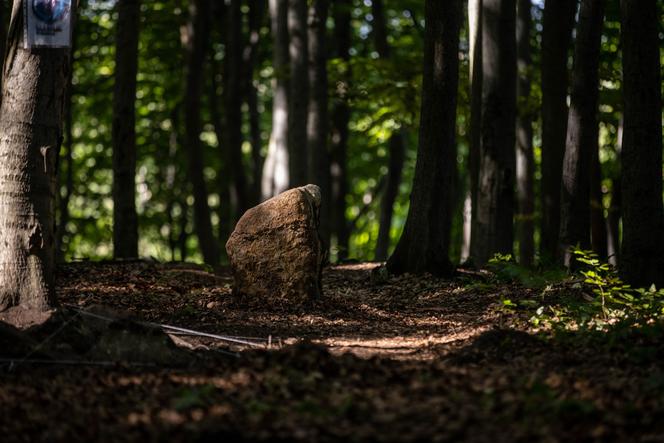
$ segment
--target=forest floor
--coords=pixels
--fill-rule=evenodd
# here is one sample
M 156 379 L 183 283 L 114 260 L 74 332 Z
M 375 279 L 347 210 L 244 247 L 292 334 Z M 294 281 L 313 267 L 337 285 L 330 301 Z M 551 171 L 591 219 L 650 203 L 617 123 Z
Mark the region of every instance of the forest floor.
M 538 441 L 664 441 L 664 336 L 659 328 L 617 328 L 599 333 L 583 332 L 556 334 L 535 327 L 528 305 L 560 297 L 561 290 L 587 296 L 570 284 L 533 289 L 514 283 L 497 282 L 489 272 L 461 271 L 451 280 L 417 276 L 381 277 L 376 264 L 355 264 L 329 267 L 324 274 L 324 297 L 308 306 L 295 309 L 285 306 L 267 308 L 236 298 L 231 293 L 232 279 L 227 269 L 214 273 L 196 265 L 137 262 L 133 263 L 76 263 L 60 267 L 57 292 L 60 303 L 69 311 L 69 319 L 53 330 L 37 334 L 40 343 L 59 344 L 65 356 L 78 346 L 71 328 L 87 313 L 101 322 L 114 315 L 236 338 L 245 344 L 231 344 L 218 338 L 171 334 L 178 347 L 171 361 L 149 362 L 138 354 L 117 365 L 90 351 L 85 359 L 58 359 L 35 348 L 27 355 L 14 354 L 0 362 L 0 434 L 3 442 L 24 441 L 229 441 L 475 441 L 479 442 Z M 150 342 L 142 342 L 141 333 L 120 328 L 123 338 L 138 349 L 154 347 Z M 0 343 L 1 350 L 13 344 Z

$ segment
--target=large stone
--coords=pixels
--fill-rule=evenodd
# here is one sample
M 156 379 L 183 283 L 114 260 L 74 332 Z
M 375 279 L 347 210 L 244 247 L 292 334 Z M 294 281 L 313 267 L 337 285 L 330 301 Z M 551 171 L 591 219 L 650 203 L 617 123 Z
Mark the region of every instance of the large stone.
M 253 301 L 273 305 L 299 305 L 320 295 L 321 285 L 322 249 L 317 230 L 319 221 L 318 217 L 321 202 L 320 189 L 313 184 L 289 190 L 247 211 L 238 222 L 226 245 L 235 281 L 235 292 Z

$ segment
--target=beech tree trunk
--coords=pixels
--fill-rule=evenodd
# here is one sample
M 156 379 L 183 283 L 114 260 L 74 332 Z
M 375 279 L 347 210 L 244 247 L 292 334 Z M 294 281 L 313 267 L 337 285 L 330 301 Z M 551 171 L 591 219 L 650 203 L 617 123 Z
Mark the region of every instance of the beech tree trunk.
M 273 94 L 272 130 L 268 149 L 268 153 L 264 163 L 261 190 L 263 200 L 270 198 L 286 190 L 289 185 L 288 119 L 289 107 L 288 103 L 289 95 L 289 47 L 288 24 L 288 0 L 269 0 L 269 9 L 273 41 L 273 67 L 274 71 Z
M 388 146 L 388 171 L 385 188 L 381 199 L 378 235 L 376 245 L 375 260 L 380 261 L 386 260 L 388 256 L 390 243 L 390 235 L 394 204 L 398 196 L 405 156 L 405 138 L 402 130 L 397 130 L 391 135 Z M 387 39 L 388 32 L 383 1 L 379 0 L 373 0 L 372 4 L 374 44 L 378 53 L 379 57 L 386 60 L 390 58 L 391 49 Z
M 345 77 L 338 86 L 332 116 L 332 140 L 331 158 L 333 230 L 336 238 L 337 258 L 341 260 L 347 259 L 350 234 L 346 220 L 346 196 L 348 191 L 347 176 L 347 155 L 349 135 L 350 108 L 348 102 L 348 95 L 352 74 L 350 64 L 351 30 L 351 14 L 352 4 L 350 0 L 335 0 L 333 4 L 333 11 L 335 31 L 336 55 L 346 63 Z
M 470 259 L 477 247 L 475 243 L 477 239 L 476 230 L 478 189 L 481 135 L 482 91 L 482 0 L 468 0 L 469 61 L 470 97 L 470 121 L 468 130 L 469 138 L 469 155 L 468 159 L 469 181 L 469 189 L 470 209 L 470 217 L 464 217 L 464 244 L 462 248 L 462 261 Z
M 138 218 L 136 208 L 136 145 L 135 114 L 136 86 L 138 67 L 138 53 L 140 14 L 140 0 L 119 0 L 117 4 L 118 16 L 116 34 L 115 81 L 113 103 L 112 140 L 113 148 L 113 258 L 138 258 Z
M 207 186 L 203 173 L 204 159 L 200 138 L 201 126 L 200 116 L 202 87 L 204 83 L 204 69 L 210 26 L 210 5 L 209 0 L 195 0 L 190 5 L 190 21 L 188 25 L 187 58 L 187 69 L 184 102 L 185 141 L 188 160 L 189 175 L 192 185 L 194 200 L 194 226 L 204 261 L 208 264 L 216 266 L 219 262 L 219 249 L 212 228 Z
M 66 89 L 70 72 L 70 50 L 65 48 L 23 49 L 23 35 L 24 5 L 21 0 L 14 0 L 12 20 L 9 28 L 4 66 L 4 80 L 0 110 L 0 243 L 0 319 L 19 325 L 39 321 L 40 314 L 49 311 L 55 304 L 54 280 L 55 248 L 54 228 L 57 160 L 62 139 L 62 126 Z
M 254 83 L 254 76 L 258 60 L 258 54 L 261 38 L 261 31 L 265 16 L 266 0 L 257 0 L 249 2 L 248 22 L 249 28 L 249 38 L 243 55 L 244 63 L 245 98 L 249 116 L 249 138 L 251 145 L 252 169 L 252 187 L 251 206 L 259 203 L 261 199 L 261 184 L 263 168 L 263 161 L 260 113 L 257 87 Z
M 309 34 L 308 38 L 309 50 L 309 82 L 310 88 L 308 114 L 308 128 L 309 182 L 317 184 L 321 190 L 321 198 L 319 234 L 324 245 L 325 251 L 329 251 L 331 231 L 331 188 L 330 159 L 328 147 L 329 114 L 328 110 L 327 39 L 327 30 L 326 26 L 330 4 L 329 0 L 315 0 L 309 11 Z
M 307 150 L 308 144 L 307 130 L 309 83 L 309 69 L 308 44 L 307 40 L 308 32 L 307 20 L 308 16 L 307 0 L 288 0 L 289 4 L 288 11 L 288 31 L 290 39 L 289 45 L 290 65 L 290 75 L 288 125 L 289 178 L 290 188 L 307 185 L 308 176 L 308 154 Z
M 230 0 L 226 15 L 226 25 L 224 30 L 227 32 L 224 64 L 225 70 L 223 95 L 225 100 L 225 136 L 226 144 L 221 151 L 226 150 L 228 154 L 225 158 L 229 162 L 227 170 L 231 177 L 231 188 L 235 205 L 234 211 L 236 221 L 249 207 L 249 200 L 247 180 L 244 167 L 242 148 L 243 139 L 242 132 L 242 113 L 243 93 L 246 89 L 243 85 L 243 41 L 242 0 Z
M 482 12 L 482 119 L 481 144 L 477 207 L 476 237 L 474 256 L 476 265 L 483 265 L 496 253 L 511 254 L 513 250 L 513 237 L 515 166 L 516 81 L 516 0 L 484 0 Z
M 533 122 L 535 118 L 530 105 L 531 77 L 531 69 L 532 61 L 530 45 L 531 17 L 532 0 L 519 0 L 517 7 L 517 41 L 518 73 L 517 91 L 519 108 L 516 133 L 517 137 L 516 150 L 517 199 L 518 203 L 517 227 L 519 246 L 519 260 L 521 265 L 529 267 L 533 265 L 535 249 L 534 242 L 534 220 L 535 202 L 534 183 L 535 165 L 533 147 Z
M 598 74 L 602 24 L 604 15 L 604 0 L 582 0 L 580 8 L 578 26 L 575 47 L 570 106 L 567 129 L 567 137 L 563 168 L 561 199 L 560 238 L 559 254 L 565 267 L 574 267 L 572 248 L 579 246 L 583 249 L 590 249 L 590 179 L 592 152 L 598 149 L 598 123 L 597 119 L 599 78 Z
M 541 209 L 540 258 L 544 263 L 554 263 L 558 256 L 558 240 L 560 228 L 560 195 L 568 116 L 567 98 L 568 90 L 568 58 L 577 3 L 577 0 L 546 0 L 543 18 L 541 57 L 542 107 Z
M 410 207 L 404 231 L 387 265 L 390 272 L 398 274 L 408 272 L 418 273 L 429 272 L 435 275 L 450 275 L 454 269 L 449 258 L 449 253 L 456 160 L 456 146 L 455 139 L 458 78 L 458 62 L 459 33 L 462 19 L 462 0 L 427 0 L 425 5 L 426 17 L 425 43 L 420 131 L 420 138 Z
M 623 237 L 620 272 L 627 283 L 645 288 L 653 283 L 659 288 L 664 287 L 664 212 L 662 200 L 662 132 L 661 115 L 662 111 L 659 26 L 658 6 L 656 0 L 621 0 L 621 29 L 623 48 L 624 128 L 622 145 Z
M 591 245 L 592 249 L 603 261 L 607 261 L 607 232 L 606 221 L 604 215 L 602 184 L 602 175 L 601 166 L 599 158 L 599 145 L 597 149 L 593 149 L 591 153 L 590 176 L 590 203 Z

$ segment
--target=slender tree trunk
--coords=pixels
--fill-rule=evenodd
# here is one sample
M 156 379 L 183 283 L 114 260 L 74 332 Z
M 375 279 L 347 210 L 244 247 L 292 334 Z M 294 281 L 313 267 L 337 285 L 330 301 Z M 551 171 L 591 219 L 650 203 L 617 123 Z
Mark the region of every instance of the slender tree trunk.
M 513 250 L 513 232 L 515 169 L 516 79 L 516 0 L 484 0 L 482 14 L 482 62 L 483 66 L 482 121 L 482 133 L 477 206 L 476 238 L 474 257 L 477 265 L 483 265 L 496 253 L 511 254 Z
M 329 251 L 331 231 L 331 189 L 330 160 L 328 147 L 329 117 L 328 107 L 327 42 L 327 30 L 326 26 L 330 4 L 329 0 L 315 0 L 309 11 L 309 80 L 310 84 L 308 126 L 309 182 L 317 184 L 321 190 L 321 198 L 319 234 L 323 242 L 326 251 Z
M 560 228 L 560 195 L 568 113 L 567 101 L 568 89 L 568 58 L 576 9 L 577 0 L 546 0 L 543 16 L 542 46 L 541 51 L 542 112 L 541 205 L 540 258 L 543 263 L 555 263 L 558 256 L 558 239 Z
M 346 63 L 345 79 L 338 85 L 336 101 L 334 105 L 332 116 L 332 138 L 331 165 L 334 233 L 336 238 L 338 260 L 345 260 L 348 256 L 348 250 L 350 233 L 346 221 L 346 196 L 348 191 L 347 176 L 347 153 L 349 137 L 349 124 L 351 112 L 348 102 L 348 95 L 352 74 L 350 66 L 351 31 L 351 12 L 352 4 L 350 0 L 336 0 L 333 4 L 333 12 L 335 29 L 336 55 Z
M 119 0 L 117 4 L 118 16 L 116 35 L 115 74 L 115 84 L 113 106 L 113 124 L 112 128 L 113 150 L 113 252 L 115 258 L 138 258 L 138 219 L 136 209 L 136 143 L 135 120 L 136 80 L 138 69 L 138 50 L 140 15 L 140 0 Z
M 382 261 L 387 260 L 390 243 L 390 235 L 394 204 L 398 196 L 405 156 L 405 138 L 403 132 L 398 130 L 393 132 L 390 138 L 388 153 L 388 172 L 385 190 L 381 199 L 378 237 L 376 243 L 375 260 Z M 391 55 L 391 49 L 387 39 L 388 30 L 385 15 L 383 0 L 373 0 L 372 4 L 374 45 L 381 59 L 388 60 Z
M 7 50 L 4 61 L 4 82 L 2 86 L 2 102 L 0 111 L 0 212 L 0 320 L 22 325 L 42 320 L 41 314 L 50 310 L 55 304 L 54 278 L 55 256 L 55 239 L 54 235 L 55 217 L 56 165 L 62 138 L 62 126 L 66 89 L 70 72 L 70 50 L 65 48 L 23 49 L 23 35 L 24 5 L 21 0 L 14 0 L 12 20 L 9 28 Z
M 388 167 L 388 173 L 386 181 L 385 189 L 382 195 L 381 202 L 378 237 L 376 245 L 375 260 L 380 261 L 386 260 L 388 256 L 390 243 L 390 233 L 393 215 L 393 207 L 399 193 L 399 188 L 401 181 L 402 173 L 405 161 L 405 148 L 404 137 L 401 132 L 395 132 L 390 138 L 389 143 L 388 156 L 389 160 Z
M 208 191 L 203 172 L 204 160 L 200 138 L 201 126 L 200 118 L 202 87 L 204 83 L 204 70 L 210 26 L 210 5 L 209 0 L 194 0 L 190 6 L 190 18 L 187 47 L 187 66 L 185 94 L 184 98 L 186 150 L 188 159 L 189 177 L 191 181 L 194 199 L 194 225 L 200 248 L 205 262 L 211 265 L 217 265 L 219 261 L 219 250 L 212 228 L 210 209 L 208 203 Z
M 622 173 L 618 172 L 612 179 L 611 200 L 608 212 L 607 221 L 607 248 L 608 262 L 614 266 L 620 265 L 620 222 L 622 211 L 622 186 L 621 179 Z M 624 116 L 620 118 L 617 134 L 616 152 L 621 157 L 622 149 L 622 145 Z
M 307 128 L 309 84 L 309 69 L 308 44 L 307 40 L 308 32 L 307 20 L 308 16 L 307 0 L 288 0 L 288 20 L 290 68 L 288 127 L 289 173 L 289 179 L 290 187 L 302 186 L 307 184 L 308 172 Z
M 426 24 L 420 139 L 410 208 L 404 231 L 387 265 L 391 273 L 417 272 L 429 272 L 436 275 L 450 275 L 454 270 L 449 258 L 449 253 L 455 173 L 456 144 L 455 140 L 456 118 L 456 105 L 458 82 L 458 61 L 459 33 L 462 19 L 461 0 L 427 0 L 425 4 Z
M 247 180 L 244 167 L 242 149 L 243 138 L 242 133 L 242 113 L 243 93 L 246 89 L 243 85 L 243 55 L 242 6 L 242 0 L 230 0 L 226 18 L 226 26 L 227 36 L 225 48 L 225 74 L 224 78 L 225 118 L 226 144 L 225 148 L 229 155 L 225 157 L 229 160 L 228 171 L 232 178 L 232 191 L 235 208 L 236 220 L 249 208 L 249 200 Z
M 249 38 L 243 55 L 245 72 L 244 76 L 245 84 L 245 96 L 249 118 L 249 138 L 251 145 L 252 171 L 252 190 L 251 205 L 257 205 L 261 199 L 261 183 L 263 168 L 263 160 L 259 103 L 257 87 L 254 83 L 254 76 L 258 60 L 261 30 L 263 25 L 266 7 L 266 0 L 249 1 L 248 23 L 249 27 Z
M 469 232 L 464 237 L 468 242 L 461 248 L 467 251 L 463 260 L 465 261 L 473 255 L 477 248 L 477 209 L 481 135 L 482 91 L 482 0 L 468 0 L 469 61 L 470 97 L 470 121 L 468 131 L 469 135 L 469 155 L 468 159 L 470 203 L 470 217 L 465 218 L 464 232 Z
M 264 163 L 261 189 L 262 199 L 267 199 L 282 192 L 289 187 L 288 118 L 289 107 L 288 103 L 289 79 L 289 46 L 288 23 L 288 0 L 269 0 L 269 7 L 273 40 L 273 66 L 274 72 L 273 95 L 272 130 L 269 144 L 267 157 Z
M 519 0 L 517 6 L 517 41 L 518 73 L 517 92 L 519 108 L 517 122 L 516 165 L 518 210 L 517 221 L 519 248 L 519 260 L 521 265 L 529 267 L 533 265 L 535 249 L 534 242 L 534 212 L 535 208 L 534 181 L 535 165 L 533 147 L 533 123 L 534 117 L 530 104 L 531 78 L 531 67 L 532 61 L 530 44 L 531 16 L 532 0 Z
M 621 29 L 623 48 L 624 128 L 622 145 L 623 239 L 620 271 L 624 279 L 632 285 L 646 287 L 653 283 L 659 288 L 664 287 L 664 212 L 662 200 L 662 132 L 661 115 L 662 111 L 659 24 L 660 17 L 656 0 L 621 0 Z
M 604 0 L 582 0 L 579 15 L 579 21 L 575 47 L 570 106 L 567 129 L 567 137 L 563 168 L 561 199 L 560 238 L 559 253 L 564 265 L 568 267 L 574 267 L 572 249 L 577 245 L 584 249 L 590 248 L 590 179 L 592 152 L 598 149 L 598 124 L 597 117 L 599 78 L 598 73 L 602 25 L 604 14 Z
M 608 256 L 607 247 L 607 232 L 606 223 L 604 215 L 601 166 L 599 158 L 599 145 L 591 153 L 590 176 L 590 209 L 591 231 L 591 246 L 593 251 L 597 253 L 601 260 L 606 261 Z

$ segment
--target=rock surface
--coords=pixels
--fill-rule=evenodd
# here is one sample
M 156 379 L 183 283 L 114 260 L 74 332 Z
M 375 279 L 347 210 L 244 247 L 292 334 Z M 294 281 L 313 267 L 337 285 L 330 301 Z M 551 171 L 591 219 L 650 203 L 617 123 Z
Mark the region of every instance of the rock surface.
M 286 302 L 289 306 L 301 304 L 320 295 L 321 285 L 322 249 L 317 230 L 319 221 L 318 216 L 321 202 L 320 189 L 313 184 L 289 190 L 249 210 L 241 217 L 227 243 L 226 248 L 230 261 L 235 282 L 235 292 L 261 304 L 266 303 L 277 306 Z

